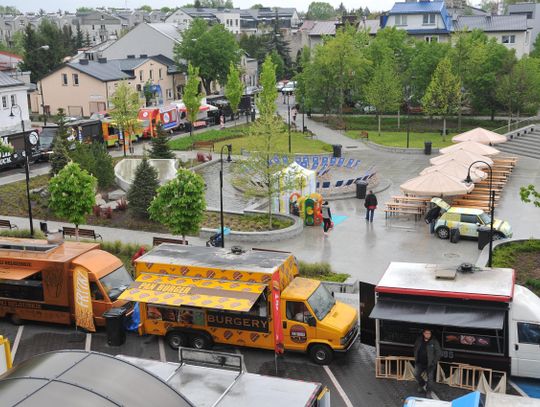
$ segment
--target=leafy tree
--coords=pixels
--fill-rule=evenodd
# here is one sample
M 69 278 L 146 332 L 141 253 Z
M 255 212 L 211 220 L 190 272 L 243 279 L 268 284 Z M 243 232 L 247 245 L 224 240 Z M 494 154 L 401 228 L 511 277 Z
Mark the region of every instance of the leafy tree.
M 171 137 L 163 130 L 161 122 L 156 125 L 156 137 L 151 139 L 151 145 L 150 158 L 157 159 L 171 159 L 175 157 L 174 153 L 171 151 L 168 143 Z
M 190 137 L 192 134 L 194 124 L 197 119 L 203 96 L 199 91 L 200 80 L 199 77 L 199 68 L 192 66 L 190 62 L 188 65 L 188 76 L 186 85 L 184 90 L 183 101 L 186 107 L 186 117 L 190 124 Z
M 366 87 L 366 98 L 370 105 L 375 106 L 378 118 L 378 133 L 380 136 L 381 130 L 381 114 L 391 111 L 397 111 L 403 99 L 403 87 L 393 61 L 390 57 L 385 57 L 374 74 L 371 80 Z
M 240 78 L 240 74 L 238 70 L 235 65 L 231 62 L 228 75 L 227 82 L 225 88 L 225 95 L 230 105 L 232 111 L 235 116 L 235 121 L 239 105 L 243 94 L 244 86 Z
M 2 15 L 6 14 L 15 15 L 21 14 L 21 13 L 16 7 L 12 6 L 0 6 L 0 14 Z
M 221 24 L 217 24 L 210 27 L 204 20 L 199 19 L 195 19 L 187 30 L 183 32 L 181 43 L 175 45 L 174 50 L 175 59 L 178 65 L 185 66 L 185 61 L 189 61 L 194 66 L 199 67 L 199 75 L 207 94 L 211 94 L 211 83 L 216 80 L 220 83 L 225 84 L 230 63 L 232 62 L 236 64 L 239 60 L 239 47 L 234 35 Z
M 285 64 L 282 58 L 276 50 L 274 49 L 269 54 L 271 59 L 275 66 L 276 76 L 276 78 L 283 78 L 285 74 Z
M 286 73 L 290 74 L 292 70 L 292 61 L 290 55 L 290 49 L 289 44 L 280 31 L 278 26 L 279 20 L 275 18 L 274 28 L 272 31 L 265 35 L 265 47 L 268 53 L 271 53 L 272 51 L 276 51 L 282 59 L 285 66 Z
M 383 60 L 389 56 L 393 58 L 396 69 L 401 77 L 408 70 L 413 56 L 416 51 L 414 42 L 408 35 L 406 31 L 395 27 L 388 27 L 378 31 L 376 36 L 370 40 L 367 52 L 367 56 L 372 62 L 368 69 L 371 76 L 376 71 Z
M 58 126 L 56 134 L 53 139 L 52 146 L 52 153 L 49 159 L 49 162 L 51 166 L 50 175 L 53 176 L 59 173 L 59 171 L 65 167 L 70 160 L 69 153 L 70 143 L 68 140 L 68 132 L 66 126 L 66 118 L 64 110 L 60 108 L 57 113 L 57 122 Z
M 147 106 L 151 106 L 151 102 L 154 96 L 154 92 L 152 90 L 152 82 L 149 78 L 145 83 L 143 87 L 143 92 L 145 100 L 145 105 Z
M 78 164 L 82 169 L 87 171 L 97 179 L 98 187 L 104 189 L 109 187 L 114 184 L 115 178 L 113 161 L 111 156 L 108 152 L 105 144 L 96 143 L 88 144 L 77 143 L 75 149 L 70 152 L 71 159 Z
M 240 48 L 244 50 L 250 57 L 257 59 L 259 65 L 262 65 L 267 54 L 265 37 L 260 35 L 249 35 L 245 33 L 242 33 L 239 40 L 239 44 Z
M 144 156 L 141 162 L 136 168 L 132 185 L 127 194 L 127 199 L 129 203 L 129 208 L 132 213 L 139 218 L 145 219 L 149 218 L 148 209 L 152 201 L 156 195 L 157 190 L 159 187 L 158 172 L 154 167 L 150 165 L 146 156 Z
M 71 223 L 75 224 L 76 230 L 76 239 L 79 240 L 78 231 L 79 224 L 84 224 L 87 215 L 91 213 L 92 209 L 95 204 L 95 193 L 96 179 L 86 171 L 80 168 L 78 164 L 70 162 L 56 175 L 49 181 L 49 189 L 50 195 L 48 207 L 58 216 L 63 219 L 67 219 Z
M 263 87 L 261 92 L 257 96 L 257 104 L 261 117 L 269 117 L 274 116 L 277 108 L 275 103 L 277 92 L 275 85 L 276 80 L 275 71 L 275 67 L 269 55 L 267 56 L 261 68 L 260 83 Z
M 153 11 L 152 7 L 148 5 L 143 5 L 139 7 L 138 10 L 145 12 L 150 13 Z
M 264 7 L 262 4 L 258 3 L 257 3 L 253 5 L 249 8 L 252 9 L 260 9 Z
M 113 107 L 110 111 L 110 116 L 122 132 L 124 140 L 124 152 L 125 150 L 126 144 L 132 135 L 137 133 L 140 129 L 140 124 L 137 118 L 139 110 L 139 96 L 137 92 L 123 80 L 116 89 L 110 100 Z
M 90 35 L 88 31 L 86 31 L 85 36 L 84 45 L 85 47 L 89 47 L 92 43 L 90 37 Z
M 533 49 L 528 56 L 536 58 L 540 58 L 540 35 L 538 35 L 535 40 L 533 45 Z
M 530 203 L 532 202 L 536 207 L 540 207 L 540 191 L 537 191 L 535 186 L 531 184 L 527 186 L 525 186 L 520 188 L 520 197 L 522 201 L 526 203 Z
M 79 7 L 76 9 L 76 13 L 82 13 L 94 11 L 94 8 L 90 7 L 86 7 L 82 6 L 84 7 Z
M 445 57 L 436 68 L 431 81 L 422 100 L 422 104 L 425 112 L 430 115 L 441 115 L 443 118 L 443 139 L 446 134 L 446 118 L 450 115 L 455 114 L 460 105 L 461 95 L 461 85 L 458 77 L 452 73 L 450 59 Z
M 189 169 L 179 168 L 177 177 L 158 188 L 156 196 L 152 201 L 148 210 L 151 219 L 160 223 L 167 227 L 173 235 L 181 235 L 184 241 L 187 234 L 197 234 L 200 228 L 206 206 L 205 195 L 205 184 L 203 178 Z
M 80 24 L 77 23 L 76 28 L 75 44 L 75 48 L 78 49 L 82 48 L 84 45 L 84 40 L 83 33 L 80 27 Z
M 306 19 L 311 20 L 330 20 L 336 16 L 336 11 L 330 3 L 319 1 L 315 1 L 310 3 L 306 16 Z

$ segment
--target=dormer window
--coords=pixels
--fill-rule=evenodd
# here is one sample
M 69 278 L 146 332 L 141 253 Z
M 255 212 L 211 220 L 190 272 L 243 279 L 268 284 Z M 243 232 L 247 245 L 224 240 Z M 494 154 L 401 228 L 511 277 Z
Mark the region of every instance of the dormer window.
M 398 26 L 406 26 L 407 24 L 407 15 L 396 15 L 395 18 L 395 25 Z
M 436 15 L 434 14 L 424 14 L 423 17 L 423 25 L 434 25 L 436 20 Z

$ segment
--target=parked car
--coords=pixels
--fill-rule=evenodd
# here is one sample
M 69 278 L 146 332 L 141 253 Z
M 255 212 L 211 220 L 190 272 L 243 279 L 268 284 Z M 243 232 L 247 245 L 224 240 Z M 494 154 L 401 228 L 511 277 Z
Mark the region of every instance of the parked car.
M 244 94 L 247 95 L 254 95 L 258 93 L 260 91 L 258 86 L 246 86 Z
M 283 88 L 287 83 L 289 81 L 280 81 L 278 82 L 277 82 L 276 86 L 276 90 L 279 92 L 281 92 Z
M 289 94 L 293 94 L 295 91 L 297 83 L 296 81 L 290 81 L 283 87 L 281 91 L 283 95 Z
M 449 237 L 451 228 L 458 228 L 461 236 L 478 237 L 478 227 L 490 226 L 491 222 L 491 217 L 482 210 L 478 209 L 459 207 L 453 207 L 440 198 L 434 198 L 430 201 L 439 207 L 444 212 L 436 222 L 434 230 L 438 237 L 442 239 L 448 239 Z M 512 229 L 509 223 L 501 220 L 495 219 L 493 225 L 494 235 L 493 239 L 496 240 L 504 238 L 511 238 L 513 234 Z

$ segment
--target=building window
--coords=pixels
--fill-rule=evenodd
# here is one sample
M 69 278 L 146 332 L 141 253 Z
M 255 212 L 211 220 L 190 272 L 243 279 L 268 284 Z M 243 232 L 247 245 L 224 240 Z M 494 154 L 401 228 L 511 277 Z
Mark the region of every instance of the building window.
M 425 38 L 424 38 L 426 42 L 431 43 L 435 42 L 439 42 L 439 40 L 438 36 L 425 36 Z
M 423 25 L 434 25 L 435 23 L 436 15 L 434 14 L 424 14 L 423 17 Z
M 515 35 L 503 35 L 502 38 L 502 43 L 505 44 L 515 44 Z
M 143 81 L 143 72 L 141 69 L 139 72 L 139 77 L 140 81 Z
M 7 96 L 2 96 L 2 105 L 3 109 L 7 109 L 8 107 L 8 103 Z
M 104 25 L 100 25 L 100 28 L 103 30 L 107 29 L 106 28 L 106 26 Z
M 153 78 L 153 71 L 151 68 L 149 71 L 149 79 L 152 80 Z
M 62 84 L 63 86 L 67 86 L 68 84 L 68 75 L 66 74 L 61 74 L 62 80 Z
M 16 95 L 12 95 L 10 96 L 11 100 L 11 106 L 13 106 L 17 104 Z
M 142 88 L 141 84 L 137 84 L 136 86 L 136 90 L 139 92 L 143 91 L 142 90 Z
M 79 86 L 79 78 L 78 74 L 74 74 L 72 75 L 73 85 L 75 86 Z
M 235 25 L 238 27 L 239 24 L 239 20 L 237 18 L 235 21 Z
M 92 25 L 92 30 L 95 30 L 95 25 Z
M 166 95 L 167 99 L 171 99 L 173 98 L 173 94 L 172 89 L 166 89 Z
M 162 68 L 160 68 L 158 69 L 159 79 L 162 80 Z
M 396 15 L 395 18 L 395 25 L 398 26 L 406 26 L 407 24 L 407 16 L 405 15 Z

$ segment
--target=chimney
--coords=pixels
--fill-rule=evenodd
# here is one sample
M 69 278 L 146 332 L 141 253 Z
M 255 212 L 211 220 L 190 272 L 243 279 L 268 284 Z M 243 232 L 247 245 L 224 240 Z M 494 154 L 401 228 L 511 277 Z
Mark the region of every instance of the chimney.
M 127 55 L 127 59 L 135 59 L 135 55 L 131 54 L 129 55 Z
M 85 58 L 81 58 L 79 61 L 80 65 L 87 65 L 89 64 L 89 60 Z
M 105 57 L 101 57 L 99 58 L 98 59 L 98 63 L 102 64 L 107 63 L 107 58 Z
M 140 54 L 140 58 L 143 59 L 144 58 L 148 58 L 148 55 L 146 54 Z

